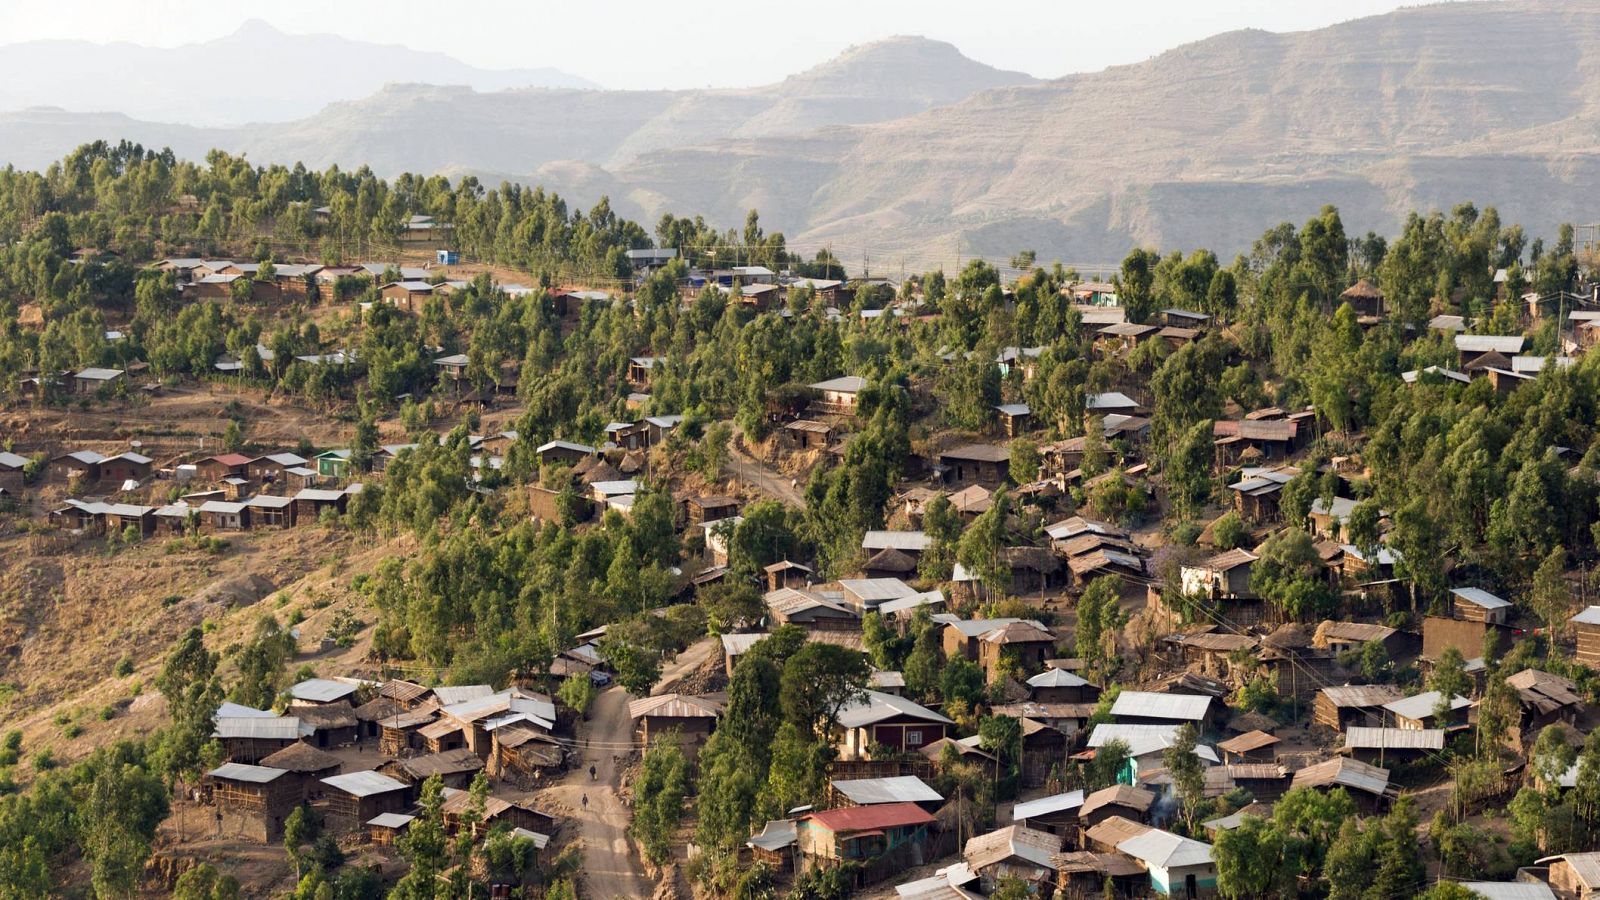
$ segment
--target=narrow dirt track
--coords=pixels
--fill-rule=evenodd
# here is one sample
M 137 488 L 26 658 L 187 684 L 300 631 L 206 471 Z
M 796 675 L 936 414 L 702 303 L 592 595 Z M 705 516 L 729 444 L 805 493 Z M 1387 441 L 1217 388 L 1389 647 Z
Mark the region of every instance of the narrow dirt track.
M 730 456 L 724 468 L 724 474 L 739 482 L 749 485 L 772 497 L 792 506 L 804 508 L 806 504 L 802 491 L 798 488 L 794 480 L 771 469 L 748 454 L 739 446 L 737 437 L 729 443 Z
M 584 729 L 581 764 L 563 783 L 550 789 L 546 794 L 571 807 L 583 845 L 582 896 L 602 900 L 651 897 L 655 887 L 644 875 L 636 852 L 625 834 L 632 815 L 617 794 L 620 772 L 618 759 L 627 756 L 623 748 L 632 741 L 632 728 L 628 713 L 629 694 L 614 685 L 597 696 Z M 589 766 L 596 767 L 596 780 L 590 781 Z M 587 809 L 581 802 L 587 794 Z

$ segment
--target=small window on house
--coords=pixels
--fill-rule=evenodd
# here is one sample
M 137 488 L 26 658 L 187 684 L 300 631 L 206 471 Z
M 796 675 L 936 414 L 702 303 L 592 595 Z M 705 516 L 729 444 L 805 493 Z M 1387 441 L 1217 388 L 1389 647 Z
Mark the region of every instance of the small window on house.
M 906 744 L 909 746 L 917 746 L 923 744 L 923 734 L 919 731 L 906 732 Z

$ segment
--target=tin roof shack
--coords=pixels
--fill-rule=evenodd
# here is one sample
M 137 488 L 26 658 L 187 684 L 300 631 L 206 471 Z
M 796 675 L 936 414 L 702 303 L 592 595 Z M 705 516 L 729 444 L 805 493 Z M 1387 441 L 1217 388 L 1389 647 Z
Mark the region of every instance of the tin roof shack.
M 1034 830 L 1046 832 L 1076 843 L 1080 811 L 1085 801 L 1085 791 L 1075 790 L 1015 804 L 1012 815 L 1013 821 Z
M 829 782 L 824 801 L 829 808 L 836 808 L 906 802 L 915 803 L 929 812 L 935 812 L 944 803 L 944 798 L 920 778 L 914 775 L 876 778 L 840 779 Z
M 1088 834 L 1090 830 L 1111 820 L 1134 826 L 1145 821 L 1156 798 L 1154 793 L 1148 790 L 1124 784 L 1118 784 L 1088 794 L 1079 810 L 1079 818 L 1081 842 L 1084 847 L 1089 847 Z M 1113 843 L 1101 849 L 1114 849 Z
M 1054 857 L 1062 850 L 1062 839 L 1059 835 L 1015 824 L 968 840 L 961 854 L 972 872 L 977 873 L 984 893 L 992 893 L 1001 882 L 1008 879 L 1019 879 L 1036 891 L 1044 892 L 1055 879 Z
M 1283 462 L 1300 447 L 1300 430 L 1298 422 L 1290 420 L 1248 420 L 1218 420 L 1213 423 L 1215 464 L 1218 471 L 1230 469 L 1243 463 Z
M 1299 474 L 1298 468 L 1281 466 L 1272 468 L 1254 467 L 1243 470 L 1240 480 L 1228 485 L 1233 494 L 1234 507 L 1241 516 L 1258 523 L 1278 522 L 1281 518 L 1280 498 L 1283 486 Z
M 912 752 L 946 737 L 946 728 L 954 724 L 952 720 L 907 698 L 868 690 L 862 699 L 841 711 L 838 722 L 844 731 L 841 756 L 846 759 L 871 759 L 874 747 L 883 747 L 895 752 Z
M 1048 668 L 1026 680 L 1031 700 L 1043 703 L 1092 703 L 1098 700 L 1101 689 L 1080 676 L 1065 670 L 1053 668 Z
M 1060 853 L 1055 859 L 1057 875 L 1055 896 L 1072 900 L 1101 897 L 1108 882 L 1115 897 L 1136 897 L 1148 881 L 1148 876 L 1139 864 L 1122 853 L 1080 850 Z
M 553 815 L 543 812 L 526 801 L 505 799 L 491 795 L 485 798 L 481 819 L 473 825 L 471 833 L 476 835 L 503 823 L 541 835 L 548 836 L 555 834 L 559 827 L 559 822 Z M 469 791 L 450 788 L 445 788 L 442 793 L 441 811 L 447 831 L 459 831 L 472 807 L 472 798 Z
M 518 724 L 546 733 L 553 729 L 556 718 L 554 703 L 549 697 L 513 687 L 496 693 L 486 693 L 488 686 L 469 686 L 473 689 L 458 698 L 445 689 L 436 689 L 435 693 L 442 704 L 437 722 L 423 729 L 436 728 L 441 734 L 438 748 L 430 747 L 433 753 L 452 748 L 448 732 L 453 729 L 460 737 L 460 745 L 469 749 L 481 759 L 487 759 L 492 751 L 492 733 L 500 728 Z
M 446 752 L 390 761 L 378 769 L 382 773 L 407 784 L 413 789 L 413 796 L 418 796 L 422 784 L 430 777 L 438 775 L 445 787 L 463 789 L 469 787 L 476 774 L 485 768 L 485 762 L 470 750 L 464 747 Z
M 294 497 L 296 523 L 302 525 L 316 524 L 325 510 L 331 510 L 336 514 L 343 514 L 347 505 L 349 497 L 348 492 L 341 490 L 306 488 L 296 493 Z
M 1526 340 L 1521 336 L 1481 335 L 1458 334 L 1453 338 L 1458 354 L 1458 370 L 1471 375 L 1478 375 L 1491 368 L 1499 368 L 1507 371 L 1511 369 L 1510 358 L 1521 353 Z
M 430 708 L 405 711 L 379 721 L 379 749 L 384 756 L 393 757 L 406 755 L 419 750 L 425 746 L 426 740 L 421 732 L 424 728 L 437 723 L 437 712 Z M 459 736 L 459 728 L 454 732 Z
M 1232 549 L 1216 555 L 1194 565 L 1181 566 L 1180 572 L 1184 595 L 1201 596 L 1214 601 L 1225 599 L 1251 599 L 1255 597 L 1250 585 L 1250 581 L 1253 564 L 1260 557 L 1244 549 Z
M 867 862 L 905 848 L 896 858 L 903 856 L 906 862 L 905 868 L 921 864 L 924 846 L 935 817 L 913 803 L 891 803 L 868 806 L 827 810 L 803 815 L 796 821 L 797 847 L 803 866 L 833 868 L 845 862 Z
M 1529 750 L 1543 728 L 1558 722 L 1574 724 L 1585 708 L 1573 681 L 1560 676 L 1530 668 L 1506 678 L 1506 684 L 1518 692 L 1521 713 L 1505 737 L 1505 743 L 1519 754 Z
M 1383 726 L 1386 704 L 1402 699 L 1402 695 L 1397 688 L 1386 685 L 1347 685 L 1326 687 L 1317 694 L 1313 704 L 1313 722 L 1341 733 L 1353 725 Z
M 796 824 L 793 819 L 768 820 L 761 832 L 752 836 L 746 843 L 756 861 L 764 863 L 777 872 L 792 872 L 794 868 L 794 859 L 795 849 L 798 839 Z
M 1441 692 L 1429 691 L 1383 704 L 1394 727 L 1409 730 L 1426 730 L 1436 726 L 1450 728 L 1465 725 L 1469 709 L 1474 705 L 1470 699 L 1459 695 L 1453 697 L 1442 720 L 1439 714 L 1442 698 Z
M 824 450 L 832 444 L 836 429 L 830 424 L 818 421 L 801 419 L 785 423 L 779 433 L 782 439 L 791 450 Z
M 95 393 L 103 389 L 109 389 L 126 382 L 124 370 L 92 367 L 77 372 L 73 377 L 73 387 L 74 393 L 82 395 Z
M 939 453 L 939 459 L 947 483 L 974 483 L 997 486 L 1006 483 L 1009 477 L 1009 447 L 984 444 L 967 444 Z
M 1463 620 L 1502 625 L 1506 624 L 1512 603 L 1476 587 L 1451 588 L 1452 602 L 1452 611 L 1455 617 Z
M 793 624 L 812 630 L 831 630 L 858 631 L 861 615 L 841 599 L 827 597 L 815 591 L 784 587 L 767 593 L 764 597 L 764 601 L 775 622 L 779 624 Z
M 678 735 L 685 753 L 693 757 L 715 729 L 718 718 L 723 712 L 722 704 L 707 698 L 673 693 L 633 700 L 629 704 L 629 716 L 635 723 L 635 737 L 644 747 L 665 736 Z
M 1536 861 L 1538 865 L 1548 865 L 1548 882 L 1550 887 L 1562 897 L 1568 900 L 1587 900 L 1594 897 L 1600 897 L 1600 850 L 1591 852 L 1571 853 L 1542 858 Z
M 328 705 L 296 708 L 296 715 L 301 720 L 301 735 L 318 748 L 342 747 L 357 743 L 360 736 L 360 723 L 350 706 L 343 704 Z
M 997 419 L 1001 433 L 1008 438 L 1014 438 L 1029 431 L 1033 426 L 1033 417 L 1030 407 L 1025 403 L 1013 403 L 996 406 Z
M 301 721 L 294 717 L 281 717 L 265 712 L 258 715 L 220 715 L 214 720 L 215 726 L 212 736 L 222 745 L 225 757 L 232 762 L 254 764 L 274 753 L 299 741 L 301 734 Z
M 1125 768 L 1119 775 L 1119 781 L 1128 784 L 1138 784 L 1155 773 L 1166 769 L 1165 752 L 1176 743 L 1180 725 L 1102 723 L 1094 726 L 1088 740 L 1088 747 L 1095 750 L 1117 740 L 1127 744 L 1129 757 Z M 1219 764 L 1220 760 L 1211 746 L 1197 743 L 1194 752 L 1204 766 Z
M 1116 722 L 1123 724 L 1172 724 L 1193 723 L 1201 734 L 1215 729 L 1215 717 L 1223 706 L 1207 695 L 1122 691 L 1113 705 L 1111 715 Z
M 526 784 L 545 770 L 558 768 L 564 760 L 564 750 L 554 737 L 520 724 L 497 729 L 492 733 L 493 745 L 488 767 L 490 777 L 509 779 L 517 783 Z
M 1375 623 L 1342 622 L 1327 620 L 1319 623 L 1313 638 L 1312 646 L 1330 651 L 1336 655 L 1351 651 L 1358 652 L 1365 649 L 1366 645 L 1374 642 L 1381 643 L 1390 658 L 1395 658 L 1407 649 L 1407 636 L 1393 628 Z
M 1171 635 L 1164 639 L 1164 643 L 1173 646 L 1180 652 L 1185 663 L 1190 669 L 1210 678 L 1227 681 L 1235 680 L 1236 660 L 1241 654 L 1253 654 L 1260 644 L 1256 639 L 1248 635 L 1212 630 L 1214 626 L 1202 626 L 1207 630 Z
M 735 498 L 724 496 L 697 496 L 686 499 L 685 504 L 688 524 L 695 526 L 736 516 L 739 510 L 739 503 Z
M 1221 751 L 1223 760 L 1228 764 L 1245 763 L 1271 763 L 1276 761 L 1276 747 L 1282 740 L 1261 730 L 1254 730 L 1240 735 L 1218 744 L 1217 749 Z
M 1413 763 L 1443 754 L 1446 732 L 1441 729 L 1411 729 L 1387 727 L 1354 726 L 1346 730 L 1340 752 L 1365 763 L 1383 766 L 1391 762 Z
M 403 812 L 410 806 L 410 788 L 405 783 L 375 771 L 362 771 L 337 775 L 322 779 L 325 817 L 331 830 L 354 830 L 382 813 Z
M 1325 791 L 1338 787 L 1344 788 L 1365 816 L 1379 813 L 1387 803 L 1389 787 L 1389 770 L 1341 756 L 1301 769 L 1294 774 L 1291 789 L 1308 788 Z
M 947 657 L 962 656 L 970 661 L 977 662 L 980 654 L 980 645 L 983 635 L 1007 625 L 1024 621 L 1013 617 L 962 620 L 956 619 L 952 615 L 944 618 L 945 624 L 943 631 L 943 648 Z M 1030 623 L 1042 628 L 1042 623 L 1030 619 Z
M 1054 655 L 1056 637 L 1047 629 L 1030 621 L 1016 621 L 989 630 L 978 638 L 978 663 L 991 683 L 1013 674 L 1010 670 L 1013 664 L 1020 666 L 1023 674 L 1043 670 L 1045 659 Z
M 349 707 L 351 698 L 359 689 L 359 684 L 348 681 L 320 678 L 310 678 L 297 683 L 290 688 L 290 705 L 296 707 L 311 707 L 332 705 Z
M 1213 896 L 1216 891 L 1216 871 L 1211 845 L 1183 837 L 1158 829 L 1152 829 L 1123 841 L 1117 845 L 1117 850 L 1129 856 L 1145 868 L 1149 875 L 1151 889 L 1158 895 L 1192 898 Z
M 1576 637 L 1576 645 L 1575 660 L 1591 668 L 1600 669 L 1600 606 L 1589 606 L 1569 619 Z
M 282 835 L 283 825 L 288 816 L 304 799 L 301 782 L 282 769 L 239 763 L 227 763 L 205 774 L 205 782 L 217 812 L 219 830 L 263 843 L 274 841 Z

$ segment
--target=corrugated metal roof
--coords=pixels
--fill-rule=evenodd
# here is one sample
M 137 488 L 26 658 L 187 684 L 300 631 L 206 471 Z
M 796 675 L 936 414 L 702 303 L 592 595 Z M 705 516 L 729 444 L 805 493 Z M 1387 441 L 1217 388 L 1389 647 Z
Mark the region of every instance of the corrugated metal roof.
M 842 710 L 839 716 L 839 724 L 846 728 L 864 727 L 887 719 L 904 716 L 938 723 L 953 724 L 952 720 L 907 698 L 874 691 L 865 691 L 865 697 Z
M 253 716 L 222 717 L 216 718 L 213 737 L 224 739 L 258 739 L 297 740 L 300 736 L 300 720 L 295 717 L 265 717 Z
M 790 819 L 769 820 L 761 832 L 751 837 L 747 842 L 747 846 L 772 852 L 778 851 L 794 844 L 798 838 L 794 820 Z
M 1592 890 L 1600 889 L 1600 851 L 1570 853 L 1537 859 L 1536 864 L 1547 864 L 1558 860 L 1566 862 L 1583 885 Z
M 1031 818 L 1079 808 L 1085 803 L 1085 792 L 1080 789 L 1068 792 L 1054 795 L 1016 804 L 1013 809 L 1013 819 L 1020 822 Z
M 1341 786 L 1381 796 L 1388 787 L 1390 771 L 1345 757 L 1336 757 L 1295 772 L 1291 788 Z
M 1437 691 L 1429 691 L 1383 704 L 1383 708 L 1403 718 L 1414 720 L 1421 720 L 1433 715 L 1439 704 L 1442 695 Z M 1457 694 L 1450 702 L 1451 711 L 1471 706 L 1473 701 Z
M 1027 680 L 1027 684 L 1032 687 L 1080 687 L 1088 685 L 1087 680 L 1070 672 L 1051 668 L 1031 677 Z
M 401 813 L 390 812 L 381 814 L 369 820 L 365 824 L 372 826 L 395 829 L 406 826 L 416 818 L 415 816 Z
M 1496 352 L 1507 355 L 1519 353 L 1525 344 L 1525 338 L 1521 336 L 1477 335 L 1458 334 L 1453 340 L 1458 351 L 1477 353 Z
M 1134 691 L 1122 691 L 1110 710 L 1113 717 L 1133 717 L 1169 719 L 1187 721 L 1199 721 L 1205 718 L 1210 709 L 1213 698 L 1205 695 L 1170 694 Z
M 1477 587 L 1463 587 L 1461 588 L 1451 588 L 1450 593 L 1460 599 L 1487 610 L 1493 610 L 1512 606 L 1510 602 Z
M 1549 885 L 1541 882 L 1481 882 L 1460 882 L 1462 887 L 1485 900 L 1557 900 Z
M 1228 753 L 1247 753 L 1280 743 L 1280 738 L 1259 730 L 1254 730 L 1218 744 L 1218 748 Z
M 807 387 L 820 391 L 842 393 L 856 393 L 862 390 L 866 384 L 866 379 L 859 376 L 849 375 L 826 380 L 811 384 Z
M 902 802 L 925 803 L 937 803 L 943 801 L 943 796 L 914 775 L 890 777 L 838 780 L 831 782 L 833 788 L 856 804 L 862 806 L 874 804 Z
M 473 684 L 473 685 L 439 686 L 432 689 L 434 695 L 441 705 L 447 707 L 490 696 L 494 693 L 492 686 L 485 684 Z
M 1116 846 L 1118 850 L 1150 866 L 1168 869 L 1209 864 L 1213 862 L 1211 845 L 1183 837 L 1158 829 L 1152 829 L 1142 834 L 1123 841 Z
M 407 784 L 375 771 L 362 771 L 337 775 L 321 779 L 321 782 L 333 788 L 357 797 L 363 797 L 407 789 Z
M 1600 625 L 1600 605 L 1587 607 L 1578 614 L 1572 617 L 1569 621 L 1576 624 Z
M 312 678 L 293 685 L 290 689 L 291 698 L 315 702 L 331 702 L 351 695 L 358 689 L 357 685 L 330 679 Z
M 1387 685 L 1347 685 L 1325 687 L 1321 692 L 1338 708 L 1364 708 L 1381 707 L 1402 697 L 1398 689 Z
M 706 698 L 671 693 L 634 700 L 629 703 L 629 715 L 632 720 L 647 716 L 674 718 L 716 718 L 723 712 L 720 704 Z
M 207 776 L 218 779 L 260 784 L 269 783 L 286 774 L 287 770 L 278 768 L 229 762 L 208 772 Z
M 903 551 L 919 552 L 928 548 L 933 540 L 922 531 L 903 531 L 869 530 L 864 535 L 861 547 L 866 550 L 896 549 Z
M 933 816 L 914 803 L 902 802 L 843 808 L 810 813 L 802 817 L 802 821 L 810 821 L 833 833 L 851 833 L 916 825 L 930 824 L 935 821 Z
M 1344 739 L 1344 749 L 1391 749 L 1442 750 L 1444 746 L 1445 731 L 1441 729 L 1408 729 L 1385 727 L 1352 726 L 1346 729 Z
M 1015 824 L 969 839 L 961 854 L 971 869 L 980 870 L 1014 858 L 1044 869 L 1054 871 L 1053 857 L 1062 850 L 1062 836 Z
M 885 601 L 906 598 L 917 594 L 917 591 L 898 578 L 872 578 L 868 579 L 841 579 L 838 583 L 841 589 L 861 601 L 864 605 L 873 606 Z

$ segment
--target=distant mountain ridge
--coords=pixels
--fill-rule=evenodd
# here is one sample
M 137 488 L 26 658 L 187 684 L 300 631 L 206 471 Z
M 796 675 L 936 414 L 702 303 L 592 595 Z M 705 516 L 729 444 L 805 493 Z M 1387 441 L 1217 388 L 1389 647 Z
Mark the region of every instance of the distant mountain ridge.
M 845 260 L 913 270 L 977 254 L 1000 258 L 1024 247 L 1071 262 L 1116 261 L 1135 243 L 1236 253 L 1278 220 L 1303 221 L 1325 202 L 1339 204 L 1349 230 L 1394 233 L 1405 212 L 1469 201 L 1500 206 L 1503 217 L 1549 235 L 1559 222 L 1600 220 L 1591 204 L 1600 183 L 1600 16 L 1577 0 L 1502 0 L 1415 7 L 1298 34 L 1236 31 L 1179 47 L 1141 63 L 1045 82 L 975 63 L 947 43 L 900 37 L 851 49 L 829 62 L 764 88 L 706 91 L 476 90 L 399 84 L 279 125 L 200 129 L 38 110 L 0 116 L 0 161 L 40 167 L 86 139 L 128 137 L 195 157 L 211 146 L 247 152 L 252 160 L 371 166 L 386 175 L 406 170 L 540 183 L 584 205 L 606 194 L 620 213 L 651 222 L 665 210 L 737 223 L 751 207 L 799 248 L 831 245 Z
M 52 105 L 81 113 L 116 112 L 138 119 L 212 126 L 288 120 L 311 115 L 330 102 L 368 96 L 388 82 L 405 81 L 466 85 L 486 91 L 525 87 L 597 88 L 592 81 L 551 68 L 497 70 L 476 68 L 444 54 L 353 40 L 329 34 L 287 34 L 260 20 L 248 20 L 235 33 L 213 40 L 166 49 L 125 43 L 100 44 L 73 40 L 34 41 L 0 46 L 0 111 Z

